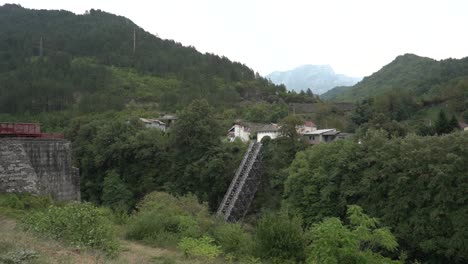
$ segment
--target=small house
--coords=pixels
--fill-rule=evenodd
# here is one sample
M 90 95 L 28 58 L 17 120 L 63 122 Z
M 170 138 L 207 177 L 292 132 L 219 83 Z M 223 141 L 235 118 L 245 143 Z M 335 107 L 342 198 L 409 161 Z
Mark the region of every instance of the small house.
M 317 130 L 317 126 L 311 121 L 305 121 L 304 124 L 300 125 L 296 127 L 297 133 L 300 135 L 305 135 L 303 134 L 308 133 Z
M 247 142 L 257 134 L 257 141 L 260 142 L 263 137 L 268 136 L 273 139 L 279 136 L 279 129 L 278 125 L 274 124 L 266 124 L 249 122 L 245 122 L 237 121 L 228 131 L 227 137 L 229 141 L 233 142 L 237 138 L 244 142 Z
M 149 128 L 158 129 L 164 131 L 166 131 L 167 128 L 166 123 L 163 122 L 157 119 L 151 119 L 143 118 L 139 118 L 139 119 L 143 124 L 145 128 Z
M 257 142 L 261 142 L 261 141 L 264 137 L 268 137 L 271 139 L 275 139 L 280 136 L 280 132 L 279 127 L 277 124 L 272 124 L 274 123 L 266 125 L 265 125 L 257 131 Z
M 175 124 L 178 118 L 176 115 L 166 114 L 161 117 L 158 119 L 166 123 L 166 127 L 168 128 Z

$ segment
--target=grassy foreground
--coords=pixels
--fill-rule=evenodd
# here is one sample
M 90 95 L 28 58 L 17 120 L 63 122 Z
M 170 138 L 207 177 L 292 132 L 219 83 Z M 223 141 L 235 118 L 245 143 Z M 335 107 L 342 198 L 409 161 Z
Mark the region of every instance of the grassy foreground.
M 121 249 L 119 255 L 115 258 L 108 258 L 103 252 L 87 249 L 81 250 L 74 247 L 65 246 L 61 243 L 57 241 L 40 237 L 30 233 L 19 230 L 16 226 L 16 220 L 6 217 L 0 214 L 0 263 L 29 263 L 33 264 L 46 263 L 146 263 L 207 263 L 203 261 L 185 258 L 182 253 L 177 251 L 146 246 L 136 242 L 120 239 L 119 242 Z

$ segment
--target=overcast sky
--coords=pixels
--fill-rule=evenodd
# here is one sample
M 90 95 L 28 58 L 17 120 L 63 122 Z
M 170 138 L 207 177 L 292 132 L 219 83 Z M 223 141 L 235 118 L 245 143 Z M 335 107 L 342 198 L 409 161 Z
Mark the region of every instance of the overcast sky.
M 460 58 L 468 56 L 468 0 L 306 0 L 275 1 L 271 0 L 133 0 L 129 1 L 109 0 L 16 0 L 6 1 L 0 0 L 0 4 L 9 3 L 17 3 L 27 8 L 44 9 L 64 9 L 81 14 L 92 8 L 101 10 L 127 17 L 144 29 L 163 38 L 172 39 L 183 44 L 196 47 L 199 51 L 218 54 L 243 63 L 264 75 L 276 70 L 288 70 L 304 64 L 330 64 L 336 72 L 354 76 L 367 76 L 378 70 L 397 56 L 406 53 L 412 53 L 437 59 L 451 58 Z

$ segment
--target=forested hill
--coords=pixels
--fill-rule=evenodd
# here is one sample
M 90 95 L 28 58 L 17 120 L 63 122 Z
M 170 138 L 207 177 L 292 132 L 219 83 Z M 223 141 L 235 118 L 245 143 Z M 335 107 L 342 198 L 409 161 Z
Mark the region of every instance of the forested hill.
M 202 54 L 191 47 L 185 47 L 171 40 L 163 40 L 143 30 L 127 18 L 92 9 L 83 15 L 79 15 L 63 10 L 33 10 L 7 4 L 0 8 L 1 37 L 0 48 L 2 54 L 1 71 L 10 69 L 25 58 L 39 55 L 39 47 L 40 39 L 43 38 L 44 55 L 48 56 L 60 52 L 65 52 L 75 56 L 88 56 L 96 58 L 99 63 L 123 67 L 133 67 L 141 72 L 164 76 L 170 74 L 187 77 L 196 73 L 201 73 L 218 75 L 232 81 L 256 79 L 253 71 L 245 66 L 211 54 Z M 133 46 L 133 33 L 136 29 L 136 45 L 134 53 Z
M 457 96 L 461 86 L 467 87 L 468 83 L 468 57 L 461 59 L 449 59 L 437 61 L 430 58 L 422 57 L 412 54 L 406 54 L 398 57 L 380 70 L 353 86 L 348 88 L 338 87 L 329 91 L 321 96 L 323 99 L 337 101 L 357 101 L 369 97 L 375 97 L 394 92 L 398 93 L 402 91 L 411 95 L 419 98 L 423 104 L 431 104 L 440 102 L 451 99 Z
M 72 108 L 84 112 L 93 112 L 107 110 L 122 110 L 130 101 L 139 104 L 152 104 L 156 110 L 171 111 L 179 110 L 196 98 L 204 98 L 213 106 L 233 107 L 244 101 L 288 102 L 292 97 L 288 95 L 284 86 L 275 85 L 258 75 L 251 69 L 244 65 L 213 54 L 202 54 L 192 47 L 185 47 L 172 40 L 163 40 L 145 31 L 127 18 L 92 9 L 81 16 L 64 10 L 37 10 L 27 9 L 17 5 L 7 4 L 0 7 L 0 112 L 13 114 L 46 112 L 67 110 Z

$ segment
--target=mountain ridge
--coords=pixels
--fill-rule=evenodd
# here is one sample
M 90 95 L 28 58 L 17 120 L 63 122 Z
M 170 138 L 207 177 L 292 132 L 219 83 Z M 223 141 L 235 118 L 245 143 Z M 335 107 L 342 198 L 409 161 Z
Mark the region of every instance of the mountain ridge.
M 322 99 L 336 101 L 346 101 L 351 102 L 360 100 L 365 98 L 378 96 L 396 89 L 402 89 L 412 93 L 416 96 L 420 96 L 433 94 L 437 92 L 437 85 L 443 85 L 452 80 L 468 76 L 468 57 L 460 59 L 451 59 L 437 60 L 408 53 L 406 54 L 397 56 L 393 61 L 383 67 L 378 71 L 369 76 L 365 77 L 359 82 L 353 86 L 349 87 L 337 87 L 328 91 L 320 96 Z
M 306 64 L 297 67 L 291 70 L 283 71 L 274 71 L 265 77 L 269 79 L 276 84 L 284 84 L 289 90 L 293 90 L 297 92 L 303 91 L 310 89 L 315 94 L 321 94 L 337 86 L 346 86 L 354 84 L 362 78 L 356 77 L 350 77 L 343 74 L 337 74 L 330 65 L 326 64 L 320 65 Z
M 242 63 L 231 61 L 226 57 L 208 53 L 202 53 L 190 46 L 185 46 L 173 40 L 162 39 L 146 31 L 127 18 L 98 10 L 92 9 L 80 15 L 66 10 L 40 10 L 24 8 L 15 4 L 6 4 L 0 7 L 0 91 L 0 112 L 13 114 L 26 112 L 35 113 L 76 109 L 87 112 L 125 109 L 131 101 L 139 105 L 151 103 L 157 111 L 178 111 L 196 99 L 205 99 L 214 107 L 240 107 L 240 102 L 262 102 L 282 104 L 283 109 L 286 103 L 298 101 L 317 102 L 317 98 L 311 96 L 288 94 L 285 87 L 281 85 L 275 85 Z

